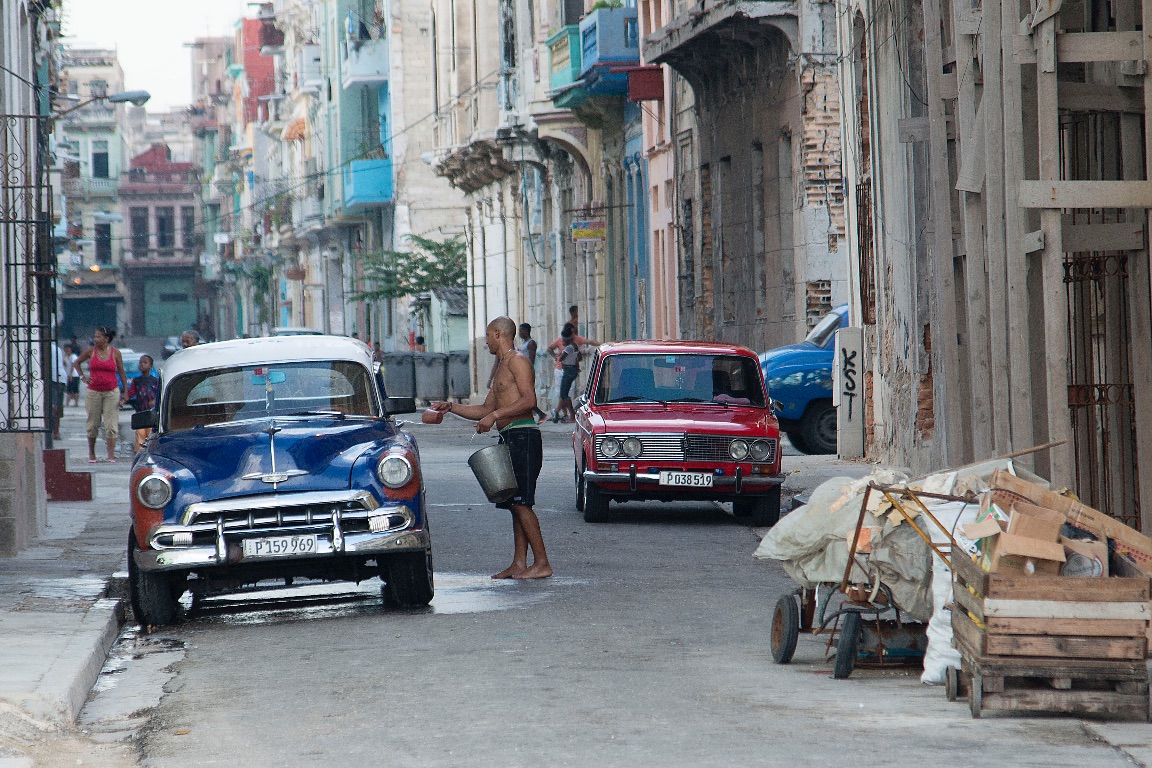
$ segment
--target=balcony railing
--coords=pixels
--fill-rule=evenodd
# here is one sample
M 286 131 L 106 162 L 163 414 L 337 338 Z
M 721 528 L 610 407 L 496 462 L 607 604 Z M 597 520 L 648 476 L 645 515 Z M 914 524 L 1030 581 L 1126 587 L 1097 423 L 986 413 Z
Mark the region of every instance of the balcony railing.
M 356 88 L 377 87 L 389 81 L 389 54 L 388 41 L 384 38 L 379 39 L 347 40 L 342 43 L 342 59 L 341 63 L 342 85 L 345 90 Z
M 317 227 L 322 224 L 323 218 L 319 201 L 313 194 L 306 194 L 303 198 L 293 199 L 292 204 L 292 225 L 294 229 L 306 229 Z
M 549 49 L 551 58 L 550 81 L 550 90 L 555 91 L 570 85 L 579 78 L 581 67 L 581 54 L 579 46 L 579 25 L 567 25 L 547 39 L 546 43 Z
M 64 194 L 72 198 L 113 197 L 117 195 L 119 187 L 119 178 L 104 178 L 80 177 L 76 178 L 65 179 L 62 184 Z
M 343 168 L 344 210 L 350 213 L 358 213 L 368 208 L 379 206 L 391 202 L 393 197 L 392 163 L 390 159 L 380 160 L 354 160 Z
M 640 60 L 639 51 L 639 33 L 637 12 L 636 8 L 601 8 L 591 12 L 580 22 L 581 74 L 589 93 L 593 95 L 622 95 L 627 93 L 628 77 L 626 72 L 612 72 L 614 68 L 638 65 Z

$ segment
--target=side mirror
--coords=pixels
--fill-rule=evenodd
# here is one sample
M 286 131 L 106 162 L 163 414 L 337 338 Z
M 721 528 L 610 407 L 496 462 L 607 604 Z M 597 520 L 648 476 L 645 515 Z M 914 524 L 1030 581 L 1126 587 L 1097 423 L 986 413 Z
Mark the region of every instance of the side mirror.
M 389 416 L 401 414 L 408 414 L 415 413 L 417 409 L 414 398 L 408 397 L 386 397 L 384 400 L 384 408 L 385 414 Z
M 158 427 L 159 421 L 159 416 L 158 412 L 150 410 L 133 413 L 131 417 L 131 425 L 132 429 L 141 429 L 154 428 Z
M 770 398 L 770 405 L 771 409 L 774 413 L 778 413 L 783 410 L 783 406 L 781 402 Z
M 576 398 L 575 403 L 576 407 L 583 407 L 588 402 L 588 398 L 587 394 L 581 394 Z

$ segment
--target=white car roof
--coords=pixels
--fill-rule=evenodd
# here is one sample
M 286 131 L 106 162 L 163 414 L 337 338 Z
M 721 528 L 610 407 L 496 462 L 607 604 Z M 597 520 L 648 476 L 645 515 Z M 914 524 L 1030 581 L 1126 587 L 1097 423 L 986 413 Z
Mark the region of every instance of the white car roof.
M 356 362 L 371 370 L 374 356 L 368 346 L 361 341 L 347 337 L 322 335 L 324 336 L 289 336 L 234 340 L 201 344 L 178 351 L 164 362 L 164 376 L 167 381 L 188 372 L 209 369 L 235 367 L 264 363 L 297 362 L 311 360 L 344 360 Z

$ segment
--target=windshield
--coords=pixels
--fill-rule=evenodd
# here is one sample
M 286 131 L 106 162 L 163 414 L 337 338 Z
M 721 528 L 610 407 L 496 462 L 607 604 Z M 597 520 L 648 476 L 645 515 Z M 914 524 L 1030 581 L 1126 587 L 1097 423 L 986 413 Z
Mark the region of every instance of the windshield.
M 820 320 L 820 321 L 806 337 L 804 341 L 812 343 L 821 348 L 825 347 L 839 328 L 841 323 L 841 315 L 837 312 L 833 311 Z
M 311 362 L 267 364 L 197 371 L 179 376 L 167 389 L 164 408 L 168 431 L 248 419 L 320 413 L 359 416 L 378 416 L 371 375 L 365 367 L 349 361 L 309 361 Z
M 703 402 L 764 407 L 765 397 L 758 363 L 755 359 L 734 355 L 678 354 L 611 354 L 604 357 L 600 371 L 594 400 L 598 404 L 652 401 L 671 402 Z

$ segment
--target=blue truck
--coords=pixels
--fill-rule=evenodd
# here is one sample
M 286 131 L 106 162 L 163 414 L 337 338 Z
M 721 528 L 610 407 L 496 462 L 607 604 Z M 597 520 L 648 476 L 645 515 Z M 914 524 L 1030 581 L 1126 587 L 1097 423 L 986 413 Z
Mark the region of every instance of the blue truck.
M 832 376 L 836 330 L 848 326 L 848 306 L 840 305 L 824 316 L 802 342 L 777 348 L 761 354 L 759 358 L 770 395 L 777 403 L 777 415 L 782 430 L 796 449 L 809 454 L 835 454 L 837 447 L 837 416 L 832 401 Z

